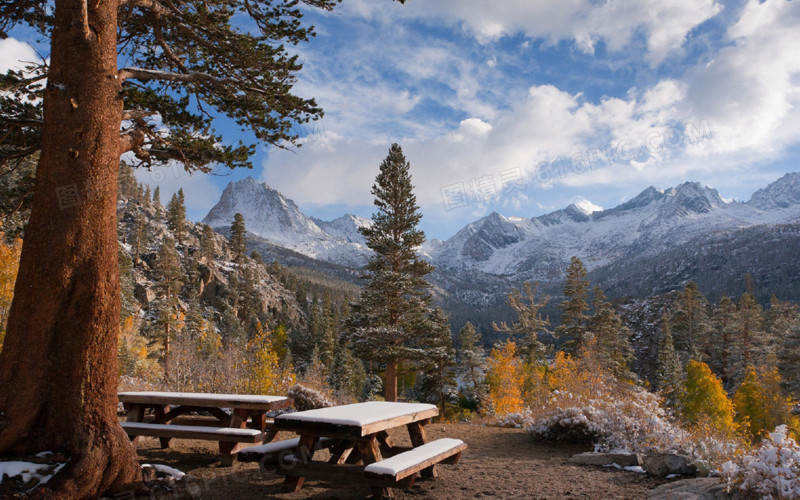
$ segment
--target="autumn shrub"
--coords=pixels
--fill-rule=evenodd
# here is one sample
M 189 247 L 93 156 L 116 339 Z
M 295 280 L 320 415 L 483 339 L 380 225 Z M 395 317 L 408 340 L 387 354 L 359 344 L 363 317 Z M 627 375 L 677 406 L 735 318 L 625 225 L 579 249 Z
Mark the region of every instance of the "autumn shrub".
M 734 420 L 733 406 L 727 395 L 719 378 L 713 374 L 708 365 L 691 359 L 685 367 L 686 376 L 684 384 L 684 389 L 680 399 L 680 410 L 682 418 L 691 427 L 706 427 L 723 435 L 734 435 L 737 429 Z
M 792 405 L 790 400 L 782 395 L 781 384 L 781 378 L 777 368 L 770 368 L 757 371 L 754 367 L 749 367 L 743 381 L 737 390 L 733 398 L 733 403 L 736 413 L 736 418 L 745 436 L 753 442 L 758 442 L 770 431 L 781 425 L 787 425 L 790 433 L 798 431 L 798 417 L 791 414 Z
M 0 232 L 0 351 L 4 340 L 8 315 L 13 297 L 15 284 L 18 270 L 22 244 L 22 239 L 16 239 L 13 244 L 6 244 L 4 234 Z
M 486 381 L 489 387 L 489 393 L 483 407 L 483 413 L 500 416 L 521 411 L 523 407 L 523 385 L 525 378 L 525 370 L 523 364 L 516 356 L 516 347 L 514 342 L 507 341 L 502 347 L 496 347 L 492 349 L 488 362 L 488 368 L 486 376 Z

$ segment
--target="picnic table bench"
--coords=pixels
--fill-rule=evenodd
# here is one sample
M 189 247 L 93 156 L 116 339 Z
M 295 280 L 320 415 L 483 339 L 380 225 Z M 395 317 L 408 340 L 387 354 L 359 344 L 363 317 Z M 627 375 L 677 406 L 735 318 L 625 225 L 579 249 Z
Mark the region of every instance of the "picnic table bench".
M 245 449 L 240 452 L 240 461 L 258 461 L 263 468 L 272 468 L 286 477 L 284 483 L 289 490 L 299 491 L 307 478 L 335 484 L 339 483 L 360 482 L 369 485 L 377 497 L 392 497 L 392 488 L 411 488 L 418 474 L 429 477 L 437 477 L 436 465 L 440 463 L 455 464 L 467 445 L 460 440 L 447 438 L 429 442 L 424 427 L 439 411 L 435 405 L 386 402 L 369 402 L 279 415 L 274 422 L 274 429 L 299 433 L 299 438 Z M 387 430 L 404 426 L 408 429 L 412 447 L 395 446 Z M 315 453 L 322 448 L 330 448 L 331 455 L 328 461 L 313 460 Z
M 265 443 L 274 440 L 278 433 L 267 427 L 267 412 L 291 406 L 291 400 L 281 396 L 164 392 L 125 392 L 119 393 L 119 400 L 128 412 L 127 419 L 120 424 L 134 443 L 142 436 L 159 437 L 162 448 L 168 448 L 171 439 L 198 439 L 218 442 L 223 464 L 231 466 L 238 451 L 243 444 Z M 213 418 L 190 422 L 196 425 L 174 425 L 177 420 L 191 412 L 208 413 Z M 145 421 L 146 409 L 152 409 L 154 417 Z

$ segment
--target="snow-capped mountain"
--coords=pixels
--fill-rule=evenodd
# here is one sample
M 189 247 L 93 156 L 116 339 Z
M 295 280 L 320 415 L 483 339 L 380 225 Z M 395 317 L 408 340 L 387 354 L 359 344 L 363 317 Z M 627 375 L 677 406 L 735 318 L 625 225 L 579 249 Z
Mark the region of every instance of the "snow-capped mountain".
M 236 213 L 241 213 L 244 217 L 247 231 L 257 236 L 311 258 L 348 266 L 360 267 L 367 261 L 369 254 L 362 235 L 358 232 L 358 228 L 370 224 L 370 221 L 353 215 L 346 215 L 332 221 L 323 221 L 311 218 L 302 213 L 295 203 L 264 183 L 260 183 L 251 177 L 245 179 L 229 183 L 217 204 L 209 211 L 203 222 L 216 229 L 229 230 Z
M 748 203 L 726 202 L 715 189 L 690 182 L 665 190 L 649 187 L 634 198 L 612 209 L 591 212 L 584 206 L 572 205 L 552 213 L 530 219 L 504 216 L 494 213 L 468 225 L 434 251 L 433 256 L 438 265 L 454 270 L 474 270 L 490 274 L 545 281 L 552 280 L 562 273 L 571 255 L 576 255 L 591 269 L 634 256 L 655 255 L 667 249 L 678 247 L 699 236 L 706 236 L 766 224 L 800 222 L 800 173 L 791 173 L 756 193 Z

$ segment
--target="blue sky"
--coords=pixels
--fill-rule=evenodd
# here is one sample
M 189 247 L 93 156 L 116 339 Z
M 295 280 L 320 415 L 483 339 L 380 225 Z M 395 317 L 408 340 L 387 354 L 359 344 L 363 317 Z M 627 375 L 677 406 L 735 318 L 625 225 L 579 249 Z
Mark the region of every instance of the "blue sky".
M 201 220 L 229 181 L 252 175 L 284 193 L 310 215 L 330 219 L 348 212 L 367 217 L 372 213 L 370 186 L 391 143 L 401 143 L 411 164 L 417 196 L 424 214 L 423 228 L 430 237 L 448 238 L 464 225 L 495 210 L 505 215 L 532 217 L 581 201 L 609 209 L 652 185 L 665 188 L 691 179 L 718 188 L 723 197 L 746 200 L 754 190 L 790 171 L 800 170 L 800 3 L 796 0 L 660 0 L 412 0 L 404 6 L 385 0 L 346 0 L 333 14 L 310 10 L 307 17 L 317 28 L 318 36 L 298 50 L 305 65 L 295 88 L 300 95 L 316 97 L 327 113 L 323 119 L 302 129 L 304 146 L 294 153 L 259 147 L 253 169 L 218 176 L 188 175 L 177 170 L 140 174 L 140 178 L 169 193 L 183 185 L 191 218 Z M 0 69 L 28 55 L 26 46 L 13 39 L 0 42 Z M 224 122 L 220 128 L 231 142 L 246 137 Z

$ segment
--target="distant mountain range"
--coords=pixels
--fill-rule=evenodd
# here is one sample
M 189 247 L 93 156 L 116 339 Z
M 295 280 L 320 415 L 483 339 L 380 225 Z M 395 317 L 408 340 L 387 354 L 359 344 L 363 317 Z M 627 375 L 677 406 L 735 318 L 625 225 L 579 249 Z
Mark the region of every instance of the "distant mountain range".
M 504 216 L 495 212 L 468 225 L 444 242 L 428 242 L 422 251 L 438 268 L 433 280 L 443 303 L 488 307 L 501 305 L 509 288 L 527 280 L 541 282 L 544 290 L 557 296 L 569 258 L 575 254 L 584 261 L 593 283 L 605 289 L 610 296 L 643 296 L 674 290 L 695 279 L 712 299 L 724 294 L 737 294 L 744 290 L 743 274 L 750 273 L 764 300 L 772 291 L 784 299 L 800 301 L 800 172 L 794 172 L 755 192 L 748 202 L 725 201 L 715 189 L 691 181 L 668 189 L 647 188 L 634 198 L 609 210 L 593 211 L 585 205 L 574 205 L 534 218 Z M 360 268 L 371 254 L 357 228 L 369 225 L 371 221 L 349 214 L 329 222 L 305 216 L 293 202 L 268 186 L 249 178 L 229 184 L 203 222 L 226 232 L 236 212 L 243 213 L 248 231 L 263 245 L 269 243 L 305 257 L 337 267 Z

